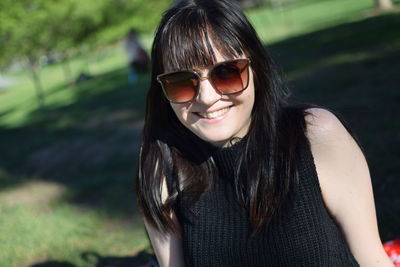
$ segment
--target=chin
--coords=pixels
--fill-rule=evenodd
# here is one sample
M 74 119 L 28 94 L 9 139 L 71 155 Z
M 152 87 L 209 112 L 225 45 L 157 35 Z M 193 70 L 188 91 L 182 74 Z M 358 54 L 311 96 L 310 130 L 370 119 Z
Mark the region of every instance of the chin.
M 228 134 L 227 134 L 219 132 L 219 133 L 212 134 L 208 134 L 196 133 L 196 134 L 199 138 L 216 146 L 224 146 L 228 143 L 230 139 L 234 137 L 236 135 Z

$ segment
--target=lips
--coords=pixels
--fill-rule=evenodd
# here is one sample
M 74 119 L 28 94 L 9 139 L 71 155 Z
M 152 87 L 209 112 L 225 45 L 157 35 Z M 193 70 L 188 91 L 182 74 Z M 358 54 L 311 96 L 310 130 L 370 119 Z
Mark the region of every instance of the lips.
M 199 117 L 207 119 L 215 119 L 221 117 L 227 113 L 230 109 L 230 107 L 226 107 L 215 111 L 209 112 L 195 112 Z

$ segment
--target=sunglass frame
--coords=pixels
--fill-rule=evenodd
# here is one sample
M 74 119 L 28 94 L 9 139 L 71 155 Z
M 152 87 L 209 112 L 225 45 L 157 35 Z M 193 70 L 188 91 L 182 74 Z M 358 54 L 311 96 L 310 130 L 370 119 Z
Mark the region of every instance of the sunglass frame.
M 247 89 L 249 83 L 250 77 L 250 70 L 251 58 L 240 58 L 236 59 L 219 62 L 206 68 L 206 69 L 210 69 L 209 70 L 206 76 L 202 77 L 197 71 L 193 69 L 189 69 L 176 71 L 165 73 L 160 74 L 156 76 L 157 81 L 160 83 L 164 94 L 168 101 L 175 104 L 184 104 L 192 101 L 197 98 L 199 92 L 200 86 L 200 81 L 207 79 L 216 91 L 223 95 L 231 95 L 240 93 Z M 225 93 L 218 89 L 214 83 L 210 76 L 213 70 L 217 67 L 229 63 L 236 62 L 238 61 L 247 61 L 247 63 L 244 67 L 238 74 L 242 74 L 243 71 L 247 71 L 247 82 L 243 89 L 233 92 L 229 93 Z M 169 99 L 168 95 L 165 89 L 161 78 L 172 74 L 179 73 L 183 72 L 188 72 L 193 74 L 197 77 L 199 81 L 195 90 L 195 94 L 192 99 L 186 101 L 180 102 Z

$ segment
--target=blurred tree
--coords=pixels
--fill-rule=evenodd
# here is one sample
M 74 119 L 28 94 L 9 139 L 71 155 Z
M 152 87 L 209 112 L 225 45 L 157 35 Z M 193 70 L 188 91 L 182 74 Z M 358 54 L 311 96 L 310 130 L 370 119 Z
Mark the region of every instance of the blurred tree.
M 42 30 L 46 24 L 46 3 L 43 1 L 36 1 L 34 4 L 27 0 L 16 1 L 8 0 L 2 0 L 0 6 L 0 16 L 1 34 L 3 37 L 1 40 L 2 54 L 1 52 L 0 64 L 4 65 L 10 63 L 14 60 L 25 60 L 29 69 L 35 86 L 37 99 L 40 106 L 44 106 L 44 99 L 41 80 L 38 70 L 38 59 L 43 50 L 46 49 L 46 32 Z
M 251 8 L 258 7 L 264 4 L 264 0 L 237 0 L 238 2 L 241 6 L 241 7 L 246 8 Z
M 77 0 L 38 0 L 34 1 L 28 0 L 0 0 L 0 67 L 7 66 L 14 61 L 24 61 L 31 72 L 39 104 L 44 105 L 44 97 L 42 91 L 42 83 L 40 77 L 39 58 L 44 55 L 48 56 L 55 55 L 66 62 L 69 57 L 76 55 L 83 51 L 92 51 L 99 47 L 119 40 L 127 33 L 130 28 L 134 28 L 140 32 L 150 32 L 155 28 L 163 12 L 172 1 L 168 0 L 87 0 L 83 1 Z M 67 80 L 71 80 L 71 71 L 67 63 L 64 66 L 64 72 Z
M 391 0 L 375 0 L 375 5 L 378 9 L 385 10 L 392 8 L 393 4 Z
M 268 6 L 274 8 L 281 8 L 282 6 L 294 4 L 300 0 L 236 0 L 241 6 L 243 8 L 254 8 L 262 6 Z

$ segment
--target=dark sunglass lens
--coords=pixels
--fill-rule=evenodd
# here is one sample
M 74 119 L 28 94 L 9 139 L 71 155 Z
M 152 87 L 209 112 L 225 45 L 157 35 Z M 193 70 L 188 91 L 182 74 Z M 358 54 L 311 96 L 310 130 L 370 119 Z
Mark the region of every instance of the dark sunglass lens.
M 247 86 L 248 78 L 248 72 L 246 69 L 248 64 L 248 60 L 237 60 L 239 61 L 234 61 L 221 64 L 215 67 L 211 72 L 211 77 L 214 84 L 217 89 L 226 94 L 238 92 L 242 90 Z
M 195 97 L 196 93 L 196 89 L 198 84 L 198 77 L 194 73 L 190 72 L 178 72 L 162 76 L 160 79 L 163 85 L 163 88 L 167 98 L 171 101 L 176 102 L 186 102 L 191 100 Z

